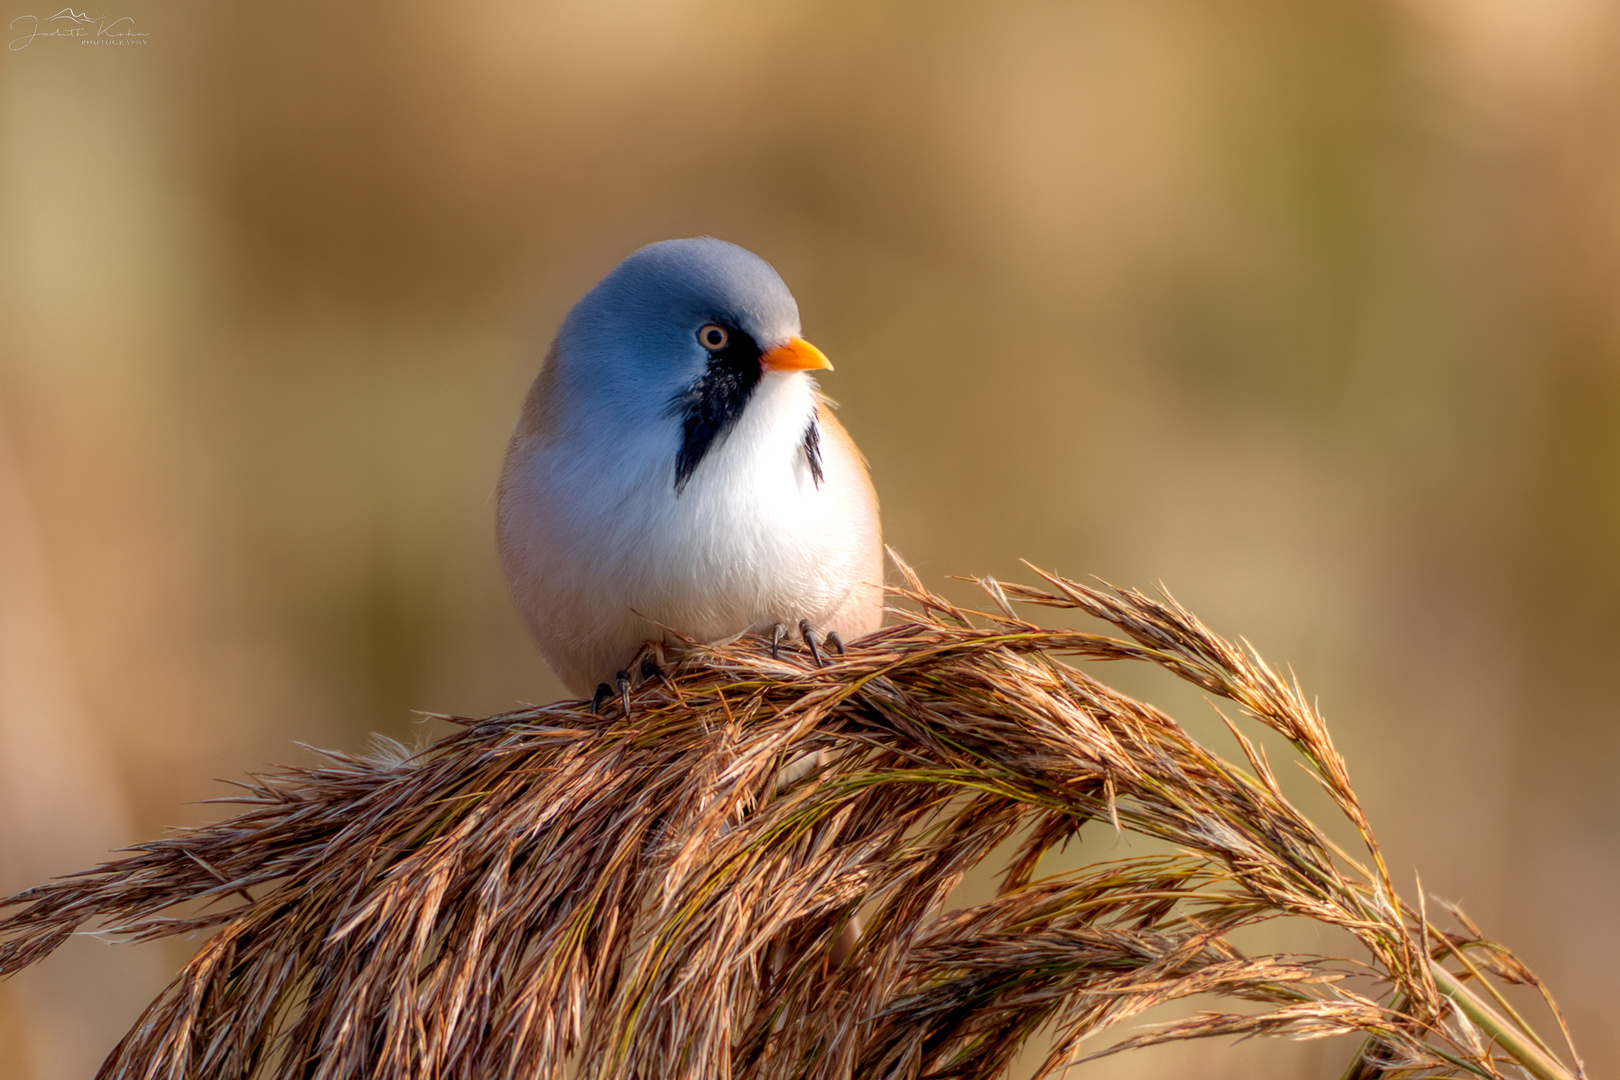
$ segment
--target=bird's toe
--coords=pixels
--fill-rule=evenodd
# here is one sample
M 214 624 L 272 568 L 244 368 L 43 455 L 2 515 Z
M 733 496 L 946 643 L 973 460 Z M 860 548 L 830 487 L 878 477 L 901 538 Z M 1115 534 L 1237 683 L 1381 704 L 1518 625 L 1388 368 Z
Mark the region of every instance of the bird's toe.
M 622 670 L 615 673 L 615 679 L 617 691 L 624 714 L 628 718 L 631 712 L 631 702 L 630 695 L 631 681 L 628 672 Z
M 823 667 L 823 661 L 817 642 L 814 628 L 808 619 L 801 619 L 799 623 L 799 630 L 804 641 L 808 647 L 816 667 Z

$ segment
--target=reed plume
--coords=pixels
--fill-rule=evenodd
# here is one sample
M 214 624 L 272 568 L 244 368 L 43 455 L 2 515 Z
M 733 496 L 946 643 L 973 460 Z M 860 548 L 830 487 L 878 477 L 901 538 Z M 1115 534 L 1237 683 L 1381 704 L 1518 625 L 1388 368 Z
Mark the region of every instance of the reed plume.
M 930 592 L 903 566 L 913 611 L 824 663 L 750 639 L 690 649 L 674 667 L 646 669 L 628 712 L 570 702 L 469 721 L 421 753 L 327 754 L 323 767 L 288 770 L 245 782 L 238 816 L 137 847 L 124 859 L 12 896 L 0 933 L 0 973 L 34 963 L 87 923 L 141 939 L 208 930 L 213 934 L 111 1054 L 100 1075 L 111 1078 L 656 1078 L 995 1078 L 1037 1032 L 1051 1040 L 1040 1076 L 1093 1052 L 1086 1040 L 1163 1002 L 1213 996 L 1218 1009 L 1140 1030 L 1100 1052 L 1215 1035 L 1363 1035 L 1345 1076 L 1584 1076 L 1564 1033 L 1566 1064 L 1498 990 L 1498 983 L 1541 984 L 1462 916 L 1448 933 L 1398 895 L 1327 727 L 1300 688 L 1169 600 L 1042 575 L 1039 588 L 983 581 L 992 612 L 967 611 Z M 1228 704 L 1236 754 L 1223 758 L 1158 709 L 1112 689 L 1076 664 L 1097 660 L 1154 664 Z M 1347 822 L 1355 842 L 1339 845 L 1286 796 L 1254 733 L 1280 733 Z M 1231 941 L 1236 930 L 1298 916 L 1342 929 L 1351 957 L 1247 953 Z M 1045 856 L 1089 827 L 1163 840 L 1165 852 L 1055 871 Z M 968 870 L 1010 850 L 996 896 L 955 910 L 947 901 Z M 1043 629 L 1017 616 L 1014 602 L 1074 610 L 1112 625 L 1111 633 Z

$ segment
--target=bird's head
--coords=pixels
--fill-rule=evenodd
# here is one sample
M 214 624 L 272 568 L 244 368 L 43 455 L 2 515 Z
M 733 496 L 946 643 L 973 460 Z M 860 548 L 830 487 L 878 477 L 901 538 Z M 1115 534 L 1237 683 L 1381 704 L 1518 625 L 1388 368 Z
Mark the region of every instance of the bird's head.
M 679 488 L 711 449 L 725 439 L 766 379 L 789 377 L 832 366 L 823 354 L 801 338 L 797 305 L 779 275 L 766 261 L 738 246 L 710 237 L 659 242 L 642 248 L 624 260 L 575 305 L 559 330 L 554 357 L 555 392 L 566 400 L 565 411 L 600 436 L 626 435 L 640 442 L 661 436 L 676 449 L 675 482 Z

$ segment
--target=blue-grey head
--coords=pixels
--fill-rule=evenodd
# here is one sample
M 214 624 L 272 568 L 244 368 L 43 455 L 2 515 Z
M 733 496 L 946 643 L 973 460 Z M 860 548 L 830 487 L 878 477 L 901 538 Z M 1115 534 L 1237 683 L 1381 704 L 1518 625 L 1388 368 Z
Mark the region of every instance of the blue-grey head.
M 556 392 L 566 396 L 576 415 L 598 433 L 642 433 L 667 425 L 671 433 L 673 482 L 679 491 L 707 453 L 734 427 L 764 376 L 831 367 L 821 352 L 801 339 L 797 304 L 777 272 L 761 258 L 736 245 L 708 237 L 665 241 L 645 246 L 622 261 L 572 308 L 559 331 L 553 360 Z

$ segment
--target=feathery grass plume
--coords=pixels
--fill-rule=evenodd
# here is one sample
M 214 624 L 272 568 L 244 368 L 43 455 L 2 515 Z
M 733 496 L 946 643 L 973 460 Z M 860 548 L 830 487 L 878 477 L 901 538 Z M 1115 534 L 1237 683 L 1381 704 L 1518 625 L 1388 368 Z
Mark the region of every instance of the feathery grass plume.
M 906 568 L 912 613 L 819 667 L 798 653 L 775 658 L 756 640 L 695 648 L 674 668 L 641 683 L 629 717 L 566 703 L 472 721 L 418 755 L 326 756 L 329 764 L 252 779 L 237 817 L 137 847 L 127 858 L 11 897 L 0 931 L 0 973 L 35 962 L 88 922 L 140 939 L 208 929 L 214 933 L 108 1058 L 101 1076 L 147 1080 L 188 1077 L 337 1078 L 995 1077 L 1037 1031 L 1053 1039 L 1042 1076 L 1083 1055 L 1084 1039 L 1160 1003 L 1199 994 L 1243 1005 L 1148 1028 L 1103 1052 L 1212 1035 L 1366 1036 L 1346 1076 L 1582 1077 L 1572 1046 L 1567 1067 L 1495 987 L 1539 982 L 1465 919 L 1445 934 L 1397 895 L 1340 757 L 1301 689 L 1169 600 L 1083 586 L 1046 573 L 1041 588 L 984 583 L 996 612 L 968 612 L 927 591 Z M 1158 664 L 1289 741 L 1359 837 L 1344 850 L 1287 799 L 1258 744 L 1229 719 L 1242 760 L 1221 757 L 1157 709 L 1115 691 L 1059 657 Z M 1300 915 L 1344 930 L 1358 956 L 1248 955 L 1231 942 L 1235 930 Z M 1040 876 L 1042 856 L 1092 824 L 1169 841 L 1174 853 L 1109 861 Z M 945 902 L 966 873 L 1006 842 L 1015 850 L 995 898 L 952 911 Z M 1011 600 L 1079 611 L 1113 625 L 1123 636 L 1040 628 L 1016 617 Z

